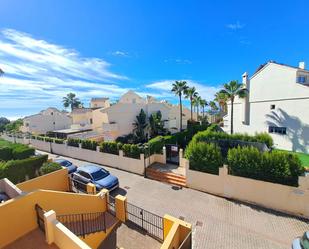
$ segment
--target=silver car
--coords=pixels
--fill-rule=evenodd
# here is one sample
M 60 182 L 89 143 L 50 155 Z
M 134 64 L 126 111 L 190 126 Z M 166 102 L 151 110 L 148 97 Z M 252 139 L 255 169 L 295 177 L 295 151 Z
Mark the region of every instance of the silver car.
M 304 233 L 303 236 L 298 238 L 293 241 L 292 245 L 292 249 L 309 249 L 309 231 L 308 231 Z

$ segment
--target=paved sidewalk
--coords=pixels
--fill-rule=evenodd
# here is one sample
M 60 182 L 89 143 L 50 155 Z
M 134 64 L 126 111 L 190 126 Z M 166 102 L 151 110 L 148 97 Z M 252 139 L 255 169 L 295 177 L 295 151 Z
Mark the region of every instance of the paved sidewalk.
M 110 172 L 118 177 L 120 181 L 120 189 L 111 194 L 125 194 L 129 201 L 134 204 L 159 215 L 170 214 L 176 217 L 182 217 L 187 221 L 193 224 L 193 248 L 200 249 L 215 249 L 222 248 L 237 249 L 244 248 L 248 249 L 252 248 L 271 249 L 286 249 L 290 248 L 291 243 L 294 238 L 301 235 L 304 231 L 309 230 L 309 226 L 308 221 L 293 217 L 269 210 L 228 200 L 205 193 L 186 188 L 181 189 L 173 188 L 169 185 L 159 182 L 143 178 L 143 177 L 123 171 L 107 167 Z M 86 163 L 79 160 L 67 158 L 79 166 Z

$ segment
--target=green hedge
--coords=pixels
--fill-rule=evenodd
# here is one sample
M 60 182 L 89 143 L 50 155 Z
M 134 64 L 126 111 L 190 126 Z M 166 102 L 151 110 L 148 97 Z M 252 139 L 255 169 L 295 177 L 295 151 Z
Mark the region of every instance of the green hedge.
M 35 149 L 33 148 L 28 147 L 27 145 L 19 144 L 13 144 L 12 147 L 13 150 L 12 151 L 13 158 L 11 159 L 19 160 L 29 158 L 29 157 L 34 155 L 35 153 Z
M 192 138 L 197 142 L 209 142 L 217 140 L 234 140 L 234 141 L 238 140 L 248 142 L 254 142 L 265 143 L 269 149 L 273 146 L 273 140 L 269 134 L 265 133 L 257 133 L 253 136 L 251 136 L 247 134 L 229 134 L 222 132 L 214 132 L 210 130 L 207 129 L 206 131 L 199 132 Z
M 43 164 L 43 163 L 47 161 L 48 156 L 46 155 L 41 155 L 43 156 L 33 157 L 21 160 L 13 160 L 5 162 L 0 164 L 0 179 L 5 178 L 7 178 L 15 184 L 24 181 L 26 176 L 27 175 L 30 179 L 35 177 L 37 175 L 36 174 Z
M 122 145 L 121 143 L 113 142 L 102 142 L 100 145 L 100 151 L 105 153 L 116 154 L 114 155 L 119 155 L 119 150 L 121 149 Z
M 64 141 L 64 139 L 55 138 L 54 141 L 56 144 L 64 144 L 65 139 Z
M 53 162 L 45 162 L 41 168 L 40 167 L 40 171 L 41 175 L 44 175 L 58 170 L 62 169 L 61 165 L 57 163 Z
M 13 151 L 11 147 L 5 146 L 4 147 L 0 147 L 0 161 L 7 161 L 12 159 L 13 157 Z
M 42 136 L 36 136 L 35 139 L 37 140 L 44 141 L 44 138 L 46 137 Z
M 149 148 L 150 155 L 155 154 L 162 154 L 163 148 L 165 144 L 165 138 L 162 136 L 158 136 L 154 138 L 149 140 L 147 144 Z
M 81 139 L 72 138 L 68 138 L 67 144 L 69 145 L 67 146 L 78 147 L 79 147 L 79 143 L 81 143 Z
M 143 153 L 144 153 L 144 151 L 143 147 L 133 144 L 124 144 L 122 147 L 123 153 L 124 151 L 124 156 L 132 158 L 138 159 L 140 158 L 140 154 Z
M 194 141 L 190 142 L 186 149 L 185 153 L 185 157 L 190 161 L 190 169 L 208 173 L 215 174 L 219 175 L 219 168 L 222 167 L 223 163 L 223 159 L 222 157 L 220 148 L 214 144 L 210 144 L 202 142 L 192 142 Z
M 96 151 L 96 147 L 98 146 L 98 142 L 90 140 L 82 140 L 81 143 L 82 148 L 85 149 L 92 150 Z
M 237 147 L 239 148 L 230 149 L 228 153 L 228 157 L 229 173 L 233 175 L 238 176 L 246 177 L 270 182 L 277 183 L 294 186 L 298 186 L 298 176 L 302 175 L 304 171 L 304 167 L 301 164 L 299 158 L 295 155 L 280 151 L 264 152 L 259 152 L 259 150 L 253 147 Z

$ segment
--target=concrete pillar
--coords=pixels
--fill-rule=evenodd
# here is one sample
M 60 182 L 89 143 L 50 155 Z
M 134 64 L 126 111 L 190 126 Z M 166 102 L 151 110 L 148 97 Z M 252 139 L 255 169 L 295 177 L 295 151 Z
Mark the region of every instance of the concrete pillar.
M 87 194 L 90 194 L 95 195 L 96 193 L 96 186 L 94 184 L 90 183 L 88 183 L 87 186 Z
M 102 189 L 99 194 L 103 198 L 104 195 L 104 203 L 103 205 L 105 206 L 105 210 L 103 211 L 108 211 L 108 206 L 109 194 L 109 190 L 105 189 Z
M 121 150 L 119 150 L 119 156 L 122 157 L 123 157 L 123 151 Z
M 140 159 L 142 162 L 145 158 L 144 154 L 140 154 Z
M 126 205 L 127 200 L 125 196 L 119 195 L 118 194 L 115 198 L 115 206 L 116 216 L 120 221 L 125 222 L 126 220 Z
M 45 231 L 46 241 L 49 245 L 53 243 L 54 241 L 54 232 L 53 223 L 54 223 L 56 219 L 56 215 L 55 211 L 51 210 L 49 211 L 44 213 L 44 217 Z
M 99 152 L 100 152 L 100 146 L 96 146 L 96 151 Z
M 167 147 L 163 146 L 163 162 L 161 163 L 166 164 L 166 148 Z
M 81 149 L 82 148 L 82 144 L 80 142 L 79 144 L 79 148 Z

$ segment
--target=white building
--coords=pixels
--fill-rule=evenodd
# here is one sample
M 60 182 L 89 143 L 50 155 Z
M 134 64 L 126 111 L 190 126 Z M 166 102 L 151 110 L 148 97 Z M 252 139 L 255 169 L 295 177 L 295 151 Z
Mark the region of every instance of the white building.
M 309 153 L 309 71 L 305 69 L 305 62 L 299 63 L 299 67 L 295 67 L 281 64 L 271 61 L 259 67 L 257 71 L 249 78 L 247 73 L 243 73 L 243 82 L 249 91 L 248 97 L 244 99 L 235 98 L 234 107 L 234 132 L 254 134 L 256 132 L 267 132 L 272 136 L 276 147 L 282 149 Z M 224 130 L 230 133 L 231 106 L 228 102 L 228 115 L 224 117 Z
M 70 116 L 67 112 L 60 111 L 55 108 L 51 107 L 44 110 L 43 110 L 37 114 L 26 117 L 23 120 L 23 126 L 19 129 L 23 132 L 27 132 L 35 134 L 44 134 L 47 132 L 56 130 L 61 129 L 65 129 L 70 128 L 71 124 L 72 124 L 72 120 Z
M 156 101 L 153 97 L 149 96 L 145 99 L 132 91 L 129 91 L 120 98 L 119 102 L 106 108 L 97 109 L 92 111 L 93 129 L 103 134 L 105 140 L 115 140 L 118 136 L 127 135 L 133 131 L 133 124 L 136 119 L 136 117 L 143 108 L 148 118 L 153 113 L 161 110 L 162 118 L 165 122 L 165 128 L 172 132 L 177 132 L 180 126 L 179 111 L 179 105 L 173 105 L 163 102 Z M 187 121 L 190 117 L 190 112 L 187 108 L 183 108 L 183 119 L 182 123 L 183 129 L 187 127 Z

